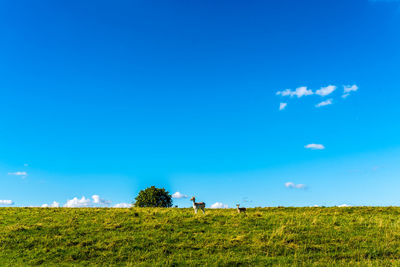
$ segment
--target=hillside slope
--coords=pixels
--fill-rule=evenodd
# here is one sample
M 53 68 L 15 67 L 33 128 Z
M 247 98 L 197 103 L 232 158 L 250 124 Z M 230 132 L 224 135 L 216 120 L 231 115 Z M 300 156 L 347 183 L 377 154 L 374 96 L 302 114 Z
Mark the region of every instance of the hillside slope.
M 241 263 L 245 265 L 292 264 L 322 265 L 333 264 L 372 264 L 377 265 L 400 264 L 400 208 L 350 207 L 346 208 L 265 208 L 249 209 L 247 215 L 239 214 L 234 210 L 206 210 L 206 215 L 200 214 L 194 215 L 192 209 L 150 209 L 82 208 L 0 208 L 0 265 L 10 266 L 43 264 L 48 265 L 89 265 L 94 264 L 115 265 L 174 265 L 235 265 Z

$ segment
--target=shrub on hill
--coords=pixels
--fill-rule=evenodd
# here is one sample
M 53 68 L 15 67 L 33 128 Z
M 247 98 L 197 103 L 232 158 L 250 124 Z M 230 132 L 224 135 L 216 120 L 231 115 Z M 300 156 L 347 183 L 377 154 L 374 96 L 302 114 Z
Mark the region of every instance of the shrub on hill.
M 135 207 L 171 207 L 172 205 L 172 196 L 163 188 L 156 188 L 155 186 L 151 186 L 151 187 L 144 189 L 146 190 L 141 190 L 138 195 L 135 199 L 136 201 L 134 204 Z

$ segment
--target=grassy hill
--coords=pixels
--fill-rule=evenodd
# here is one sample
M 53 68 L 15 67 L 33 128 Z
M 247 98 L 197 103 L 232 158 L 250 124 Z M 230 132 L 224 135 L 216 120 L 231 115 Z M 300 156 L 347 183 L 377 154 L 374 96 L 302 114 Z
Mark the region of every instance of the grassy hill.
M 41 265 L 116 265 L 234 265 L 238 264 L 251 265 L 327 265 L 375 265 L 380 266 L 392 264 L 400 265 L 400 208 L 349 207 L 347 208 L 265 208 L 249 209 L 247 215 L 239 214 L 234 210 L 206 210 L 206 214 L 193 215 L 193 209 L 153 209 L 149 208 L 135 209 L 81 208 L 77 209 L 57 208 L 0 208 L 0 266 Z

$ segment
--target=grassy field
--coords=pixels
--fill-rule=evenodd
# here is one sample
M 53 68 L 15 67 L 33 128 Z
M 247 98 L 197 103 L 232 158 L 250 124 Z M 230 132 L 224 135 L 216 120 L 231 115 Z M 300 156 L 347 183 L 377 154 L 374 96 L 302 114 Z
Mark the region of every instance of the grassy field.
M 193 215 L 193 209 L 163 209 L 139 208 L 133 209 L 99 208 L 0 208 L 0 266 L 51 265 L 143 265 L 147 266 L 164 265 L 312 265 L 320 266 L 333 265 L 353 265 L 367 266 L 400 265 L 400 208 L 347 207 L 345 208 L 263 208 L 249 209 L 247 215 L 239 214 L 234 210 L 206 210 L 206 214 Z

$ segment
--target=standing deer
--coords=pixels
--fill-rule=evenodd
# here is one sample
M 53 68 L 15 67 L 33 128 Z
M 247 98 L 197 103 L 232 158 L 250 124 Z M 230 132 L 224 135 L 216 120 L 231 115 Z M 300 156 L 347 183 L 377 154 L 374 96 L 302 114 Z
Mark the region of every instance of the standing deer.
M 246 208 L 243 207 L 241 208 L 240 209 L 239 204 L 235 205 L 237 206 L 237 209 L 238 213 L 246 213 Z
M 195 201 L 195 197 L 194 196 L 189 200 L 193 201 L 193 208 L 196 214 L 197 214 L 198 209 L 201 209 L 203 212 L 204 215 L 205 211 L 205 203 L 203 202 L 196 203 Z

